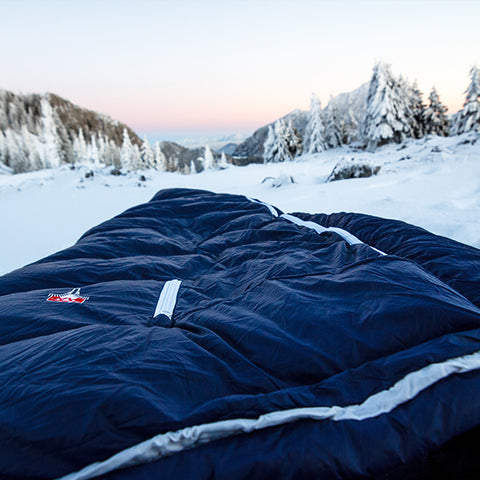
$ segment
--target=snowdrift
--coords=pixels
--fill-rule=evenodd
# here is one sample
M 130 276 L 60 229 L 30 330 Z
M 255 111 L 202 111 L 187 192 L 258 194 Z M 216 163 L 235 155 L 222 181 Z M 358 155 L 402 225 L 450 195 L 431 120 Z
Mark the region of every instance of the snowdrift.
M 239 478 L 438 478 L 451 472 L 462 479 L 478 475 L 476 446 L 480 433 L 480 251 L 405 223 L 352 213 L 327 215 L 285 214 L 268 204 L 237 195 L 217 194 L 198 190 L 172 189 L 159 192 L 150 202 L 131 209 L 87 232 L 74 246 L 0 278 L 0 478 L 5 479 L 66 479 Z

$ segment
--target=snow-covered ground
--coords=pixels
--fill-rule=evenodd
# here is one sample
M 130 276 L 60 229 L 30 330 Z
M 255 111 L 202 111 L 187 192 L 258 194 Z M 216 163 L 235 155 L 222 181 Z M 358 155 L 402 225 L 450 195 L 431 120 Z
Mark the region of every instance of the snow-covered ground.
M 480 137 L 472 134 L 445 138 L 434 137 L 411 142 L 405 146 L 389 145 L 370 153 L 345 147 L 310 156 L 304 156 L 293 162 L 229 168 L 221 171 L 208 171 L 193 175 L 149 171 L 132 173 L 118 177 L 110 175 L 111 168 L 96 169 L 90 166 L 80 166 L 72 171 L 67 165 L 57 169 L 14 175 L 0 174 L 0 274 L 6 273 L 73 244 L 87 229 L 135 205 L 147 201 L 160 189 L 175 187 L 189 187 L 247 195 L 275 205 L 285 211 L 325 212 L 348 211 L 364 213 L 403 220 L 423 227 L 431 231 L 480 248 Z M 324 183 L 335 164 L 343 158 L 357 158 L 382 167 L 376 177 L 346 180 Z M 85 176 L 92 168 L 95 174 L 89 178 Z M 141 175 L 146 176 L 146 181 L 139 180 Z M 291 177 L 295 183 L 284 182 Z

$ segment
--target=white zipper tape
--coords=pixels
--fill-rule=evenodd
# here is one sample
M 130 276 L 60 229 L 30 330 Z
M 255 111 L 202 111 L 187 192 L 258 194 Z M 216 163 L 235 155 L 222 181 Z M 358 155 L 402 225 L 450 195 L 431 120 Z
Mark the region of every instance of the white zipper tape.
M 273 216 L 278 217 L 279 214 L 278 213 L 276 209 L 271 205 L 265 202 L 260 201 L 246 196 L 245 198 L 254 203 L 260 204 L 268 208 L 268 209 Z
M 289 214 L 283 214 L 280 216 L 297 225 L 305 227 L 313 230 L 320 234 L 327 232 L 334 232 L 340 236 L 350 245 L 361 244 L 365 244 L 362 241 L 349 232 L 343 229 L 336 227 L 324 227 L 321 225 L 311 221 L 305 221 L 293 215 Z M 385 255 L 387 254 L 374 247 L 368 246 L 381 255 Z

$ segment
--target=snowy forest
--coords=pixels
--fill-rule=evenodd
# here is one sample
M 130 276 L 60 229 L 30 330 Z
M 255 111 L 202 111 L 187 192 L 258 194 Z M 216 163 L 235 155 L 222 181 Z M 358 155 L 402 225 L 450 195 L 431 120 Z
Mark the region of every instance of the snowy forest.
M 437 89 L 433 86 L 426 105 L 423 100 L 423 95 L 416 83 L 411 83 L 404 78 L 393 74 L 390 65 L 379 61 L 374 67 L 365 101 L 365 109 L 362 120 L 358 123 L 357 130 L 347 135 L 348 130 L 345 119 L 350 119 L 355 116 L 348 106 L 342 110 L 337 107 L 334 97 L 323 111 L 317 94 L 312 95 L 310 110 L 307 116 L 303 134 L 287 119 L 280 119 L 268 127 L 268 133 L 264 143 L 263 158 L 265 162 L 287 161 L 305 153 L 319 153 L 328 149 L 355 142 L 361 147 L 370 151 L 389 143 L 400 143 L 408 139 L 418 139 L 428 135 L 436 135 L 440 136 L 457 135 L 471 131 L 480 132 L 480 70 L 475 66 L 470 69 L 470 83 L 467 89 L 463 108 L 449 119 L 446 114 L 447 108 L 442 104 Z
M 0 91 L 0 168 L 16 173 L 59 167 L 62 164 L 89 164 L 97 166 L 113 166 L 113 173 L 143 169 L 188 173 L 195 173 L 207 168 L 225 168 L 228 164 L 227 155 L 214 152 L 207 146 L 201 149 L 189 149 L 170 142 L 157 142 L 152 146 L 145 137 L 142 141 L 128 126 L 106 116 L 81 108 L 62 98 L 52 94 L 17 95 L 6 91 Z
M 318 95 L 312 94 L 309 112 L 296 111 L 259 130 L 237 147 L 232 157 L 215 152 L 208 146 L 198 149 L 188 149 L 171 142 L 150 144 L 147 138 L 141 140 L 130 128 L 108 117 L 80 108 L 53 94 L 16 95 L 10 92 L 0 91 L 0 167 L 14 173 L 57 167 L 62 164 L 86 164 L 110 166 L 117 172 L 144 169 L 153 169 L 161 171 L 178 171 L 186 174 L 197 173 L 204 170 L 226 168 L 230 163 L 241 164 L 256 162 L 282 162 L 291 160 L 303 154 L 316 154 L 346 144 L 355 144 L 370 151 L 389 143 L 421 138 L 427 135 L 449 136 L 472 131 L 480 132 L 480 70 L 475 66 L 471 68 L 463 109 L 449 117 L 437 91 L 433 86 L 426 103 L 417 85 L 392 72 L 390 65 L 379 61 L 374 67 L 371 79 L 367 86 L 331 99 L 323 110 Z

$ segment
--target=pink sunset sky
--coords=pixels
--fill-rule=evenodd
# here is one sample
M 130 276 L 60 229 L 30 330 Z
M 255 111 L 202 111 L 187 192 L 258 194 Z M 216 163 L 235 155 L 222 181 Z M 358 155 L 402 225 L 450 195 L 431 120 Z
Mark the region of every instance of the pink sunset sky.
M 369 80 L 374 62 L 380 58 L 391 64 L 393 71 L 417 81 L 426 101 L 432 85 L 436 86 L 442 100 L 453 114 L 461 107 L 468 82 L 468 71 L 473 64 L 480 64 L 480 1 L 373 1 L 243 0 L 205 1 L 39 0 L 0 0 L 1 88 L 20 93 L 51 91 L 80 105 L 109 115 L 128 124 L 140 133 L 169 132 L 250 132 L 296 108 L 307 109 L 312 91 L 316 92 L 325 106 L 330 95 L 354 89 Z

